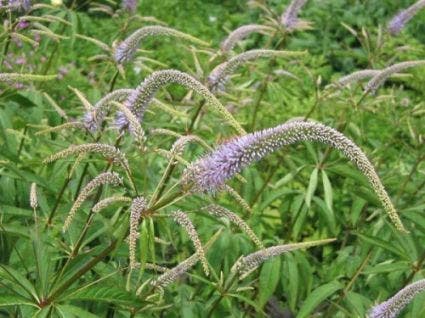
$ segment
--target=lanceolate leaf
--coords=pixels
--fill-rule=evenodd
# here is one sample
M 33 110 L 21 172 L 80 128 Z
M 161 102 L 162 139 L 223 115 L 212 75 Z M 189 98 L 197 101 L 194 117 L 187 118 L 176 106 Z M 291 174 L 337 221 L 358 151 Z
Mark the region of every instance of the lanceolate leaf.
M 343 288 L 342 284 L 336 281 L 331 282 L 319 287 L 312 292 L 307 298 L 304 302 L 298 313 L 296 317 L 299 318 L 306 318 L 311 316 L 317 306 L 337 291 Z

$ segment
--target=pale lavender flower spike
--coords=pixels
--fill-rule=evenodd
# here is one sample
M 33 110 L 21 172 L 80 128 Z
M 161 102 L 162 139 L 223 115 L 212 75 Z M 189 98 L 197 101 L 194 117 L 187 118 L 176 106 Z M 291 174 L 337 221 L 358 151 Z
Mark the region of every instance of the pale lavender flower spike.
M 411 302 L 416 295 L 424 291 L 425 291 L 425 279 L 422 279 L 407 286 L 402 289 L 392 297 L 385 301 L 373 307 L 368 313 L 367 318 L 396 318 L 406 305 L 407 306 Z
M 138 119 L 142 120 L 146 109 L 151 102 L 154 96 L 158 90 L 166 85 L 173 83 L 179 84 L 193 90 L 202 96 L 210 106 L 212 106 L 217 112 L 223 116 L 225 120 L 237 130 L 241 134 L 245 134 L 245 132 L 238 122 L 233 117 L 229 112 L 211 92 L 200 82 L 189 74 L 172 69 L 170 70 L 163 70 L 154 72 L 143 81 L 129 96 L 124 105 L 129 108 Z M 128 127 L 128 120 L 122 112 L 118 112 L 116 121 L 115 122 L 117 128 L 122 130 Z
M 307 2 L 309 0 L 292 0 L 292 1 L 281 16 L 281 24 L 288 30 L 292 30 L 296 28 L 299 21 L 298 17 L 298 13 Z
M 273 152 L 284 146 L 303 141 L 317 141 L 331 146 L 339 150 L 354 163 L 367 178 L 388 215 L 398 230 L 407 233 L 392 203 L 373 166 L 359 147 L 341 133 L 327 126 L 314 122 L 306 122 L 297 120 L 274 127 L 245 135 L 234 139 L 220 146 L 208 155 L 194 162 L 182 173 L 182 187 L 188 191 L 199 192 L 215 191 L 221 189 L 229 179 L 249 165 L 261 159 L 268 154 Z
M 395 16 L 389 21 L 387 29 L 391 35 L 396 35 L 401 32 L 401 31 L 405 26 L 421 9 L 425 8 L 425 0 L 420 0 L 415 3 L 409 7 L 401 11 Z
M 273 28 L 263 25 L 253 24 L 244 25 L 239 27 L 230 33 L 227 37 L 221 44 L 221 51 L 224 53 L 231 51 L 237 43 L 247 37 L 253 33 L 258 33 L 265 34 L 269 31 L 273 31 Z
M 123 0 L 122 3 L 122 8 L 125 10 L 133 13 L 136 12 L 137 8 L 137 0 Z
M 123 41 L 116 47 L 114 55 L 116 62 L 121 63 L 127 62 L 132 60 L 135 53 L 136 53 L 140 43 L 144 38 L 151 36 L 172 36 L 186 40 L 187 40 L 200 45 L 207 46 L 209 44 L 188 34 L 178 31 L 174 29 L 158 25 L 154 26 L 146 26 L 139 29 L 132 34 Z

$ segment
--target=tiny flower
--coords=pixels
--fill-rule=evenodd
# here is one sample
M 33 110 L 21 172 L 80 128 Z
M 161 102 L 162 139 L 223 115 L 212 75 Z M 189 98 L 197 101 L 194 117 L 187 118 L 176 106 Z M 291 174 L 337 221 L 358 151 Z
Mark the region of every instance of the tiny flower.
M 392 297 L 386 301 L 375 306 L 368 312 L 367 318 L 396 318 L 406 305 L 407 305 L 411 302 L 416 295 L 424 291 L 425 291 L 425 279 L 422 279 L 405 287 L 398 292 Z
M 248 166 L 284 146 L 303 141 L 319 141 L 339 150 L 355 164 L 362 173 L 366 176 L 390 218 L 398 230 L 406 232 L 390 199 L 373 166 L 359 147 L 341 133 L 331 128 L 316 122 L 293 121 L 271 128 L 255 132 L 235 139 L 221 145 L 208 155 L 194 162 L 183 171 L 182 182 L 183 188 L 189 191 L 200 192 L 215 191 L 223 187 L 228 180 Z

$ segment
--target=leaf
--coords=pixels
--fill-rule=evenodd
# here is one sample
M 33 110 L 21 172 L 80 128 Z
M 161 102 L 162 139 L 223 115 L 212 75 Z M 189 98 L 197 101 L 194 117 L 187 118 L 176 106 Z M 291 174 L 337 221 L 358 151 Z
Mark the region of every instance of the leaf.
M 273 294 L 278 284 L 281 272 L 280 270 L 281 266 L 281 260 L 278 256 L 265 263 L 262 267 L 259 278 L 259 287 L 258 304 L 260 308 L 264 307 L 268 300 Z
M 70 317 L 75 317 L 94 318 L 98 318 L 98 316 L 87 311 L 83 309 L 76 306 L 70 305 L 56 305 L 55 308 L 63 314 L 68 314 L 72 316 Z
M 28 305 L 36 307 L 38 306 L 30 300 L 24 297 L 17 295 L 8 295 L 2 294 L 4 295 L 0 295 L 0 307 L 5 306 L 24 305 Z
M 89 287 L 79 290 L 67 296 L 65 300 L 87 300 L 97 302 L 104 302 L 109 303 L 126 305 L 133 306 L 141 306 L 141 301 L 136 298 L 132 293 L 128 292 L 123 288 L 111 286 L 104 286 L 90 285 Z
M 12 283 L 12 289 L 14 286 L 14 290 L 18 291 L 19 287 L 23 289 L 28 295 L 28 296 L 33 298 L 33 299 L 38 301 L 39 300 L 37 294 L 37 293 L 34 287 L 28 279 L 16 270 L 8 266 L 0 264 L 0 278 L 2 278 Z
M 395 247 L 393 243 L 388 242 L 388 240 L 385 240 L 358 233 L 355 233 L 360 239 L 370 244 L 384 249 L 401 257 L 402 259 L 409 260 L 409 257 L 401 250 Z
M 311 201 L 314 194 L 316 190 L 318 181 L 318 168 L 315 168 L 312 173 L 310 177 L 309 183 L 305 197 L 305 201 L 308 208 L 310 208 Z
M 333 196 L 332 187 L 329 179 L 325 171 L 326 170 L 322 170 L 322 179 L 324 191 L 325 201 L 326 204 L 329 209 L 329 210 L 333 211 Z
M 303 318 L 310 317 L 315 308 L 326 299 L 339 290 L 343 288 L 343 285 L 337 281 L 333 281 L 317 288 L 311 293 L 309 295 L 303 304 L 298 313 L 296 317 L 299 318 Z

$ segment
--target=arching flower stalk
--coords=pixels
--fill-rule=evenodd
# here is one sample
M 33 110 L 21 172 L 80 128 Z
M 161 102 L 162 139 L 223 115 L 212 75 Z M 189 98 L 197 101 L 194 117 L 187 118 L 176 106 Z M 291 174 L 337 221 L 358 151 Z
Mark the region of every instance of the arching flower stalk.
M 307 248 L 315 246 L 329 243 L 335 241 L 335 239 L 325 239 L 321 240 L 306 242 L 289 244 L 273 246 L 250 254 L 238 260 L 236 264 L 232 267 L 232 272 L 239 273 L 241 280 L 247 276 L 264 262 L 273 257 L 278 256 L 284 253 L 304 248 Z
M 226 218 L 237 226 L 243 231 L 247 234 L 247 235 L 259 248 L 264 249 L 264 246 L 260 240 L 246 222 L 236 214 L 223 207 L 218 205 L 212 204 L 201 209 L 206 211 L 210 214 L 217 217 L 222 217 Z
M 367 84 L 365 88 L 365 93 L 370 92 L 375 93 L 378 88 L 392 75 L 398 72 L 405 70 L 405 69 L 423 65 L 425 65 L 425 60 L 420 60 L 416 61 L 407 61 L 395 64 L 383 69 L 379 73 L 372 77 L 372 78 Z
M 111 205 L 118 202 L 122 202 L 127 203 L 132 201 L 131 198 L 123 196 L 112 196 L 101 200 L 93 206 L 92 211 L 95 213 L 97 213 Z
M 211 72 L 208 77 L 208 82 L 209 86 L 212 91 L 224 91 L 225 84 L 229 79 L 230 75 L 233 74 L 236 68 L 252 60 L 262 57 L 296 57 L 305 54 L 305 52 L 287 51 L 257 49 L 253 50 L 247 51 L 233 57 L 227 61 L 216 66 Z
M 401 31 L 405 26 L 421 9 L 425 8 L 425 0 L 420 0 L 415 3 L 409 7 L 401 11 L 390 20 L 387 27 L 388 30 L 391 35 L 396 35 L 401 32 Z
M 18 82 L 22 83 L 23 82 L 30 82 L 37 81 L 41 82 L 46 81 L 53 80 L 57 78 L 57 75 L 41 75 L 31 74 L 9 73 L 0 73 L 0 82 L 14 83 Z
M 148 26 L 140 28 L 128 37 L 116 47 L 115 52 L 115 59 L 118 63 L 122 63 L 126 62 L 131 61 L 139 46 L 141 41 L 145 38 L 150 36 L 154 37 L 159 36 L 171 36 L 179 38 L 204 46 L 208 46 L 208 43 L 198 39 L 188 34 L 178 31 L 174 29 L 158 25 L 153 26 Z
M 43 160 L 44 164 L 50 163 L 59 159 L 66 158 L 73 155 L 76 155 L 92 153 L 98 153 L 120 165 L 128 172 L 130 171 L 129 165 L 127 160 L 124 154 L 117 148 L 113 146 L 107 144 L 95 143 L 91 143 L 87 144 L 77 145 L 72 145 L 66 149 L 54 154 Z
M 247 166 L 284 146 L 304 141 L 317 141 L 328 145 L 339 150 L 354 163 L 361 172 L 365 175 L 396 228 L 401 231 L 406 232 L 386 191 L 372 165 L 359 147 L 341 133 L 327 126 L 314 122 L 293 121 L 271 128 L 259 131 L 237 138 L 222 145 L 208 155 L 194 162 L 182 173 L 182 187 L 188 191 L 198 192 L 215 191 L 223 187 L 226 181 Z
M 238 122 L 208 89 L 201 83 L 190 75 L 186 73 L 175 70 L 161 70 L 153 73 L 142 82 L 128 98 L 125 102 L 125 104 L 139 119 L 141 121 L 146 110 L 156 92 L 163 86 L 173 83 L 179 84 L 193 90 L 206 99 L 207 103 L 213 107 L 213 109 L 223 116 L 227 122 L 231 125 L 241 134 L 245 134 L 245 132 Z M 124 130 L 128 125 L 128 121 L 122 113 L 118 113 L 116 123 L 117 127 Z
M 205 256 L 205 253 L 200 240 L 197 232 L 193 224 L 186 214 L 179 210 L 172 213 L 171 215 L 175 221 L 177 223 L 185 229 L 187 233 L 194 245 L 198 256 L 202 264 L 205 275 L 209 275 L 208 263 Z
M 239 27 L 230 33 L 227 37 L 221 44 L 220 48 L 223 53 L 227 53 L 231 51 L 235 46 L 239 42 L 247 37 L 253 33 L 257 33 L 266 34 L 274 30 L 273 28 L 268 26 L 255 24 L 242 25 L 244 26 Z
M 137 229 L 138 229 L 140 219 L 147 208 L 147 202 L 145 198 L 141 197 L 136 197 L 132 202 L 130 210 L 130 223 L 129 246 L 129 265 L 131 270 L 137 267 L 136 256 L 136 246 L 138 233 Z
M 411 302 L 416 295 L 424 291 L 425 291 L 425 279 L 422 279 L 407 286 L 402 289 L 392 297 L 385 301 L 373 307 L 368 313 L 367 318 L 396 318 L 406 305 L 407 305 Z
M 302 8 L 307 2 L 309 0 L 292 0 L 291 2 L 284 12 L 281 17 L 281 23 L 285 28 L 286 30 L 291 31 L 296 29 L 301 22 L 298 17 L 299 12 Z
M 87 129 L 92 132 L 99 130 L 109 110 L 109 107 L 113 101 L 122 102 L 127 99 L 129 95 L 133 92 L 133 89 L 119 89 L 111 92 L 106 95 L 102 98 L 95 104 L 91 110 L 85 113 L 83 118 L 83 122 L 86 128 Z
M 102 185 L 109 184 L 116 186 L 121 185 L 123 181 L 117 173 L 106 172 L 100 174 L 89 182 L 80 192 L 78 196 L 70 210 L 66 219 L 63 226 L 64 233 L 69 227 L 77 211 L 81 206 L 86 199 L 90 196 L 94 189 Z

